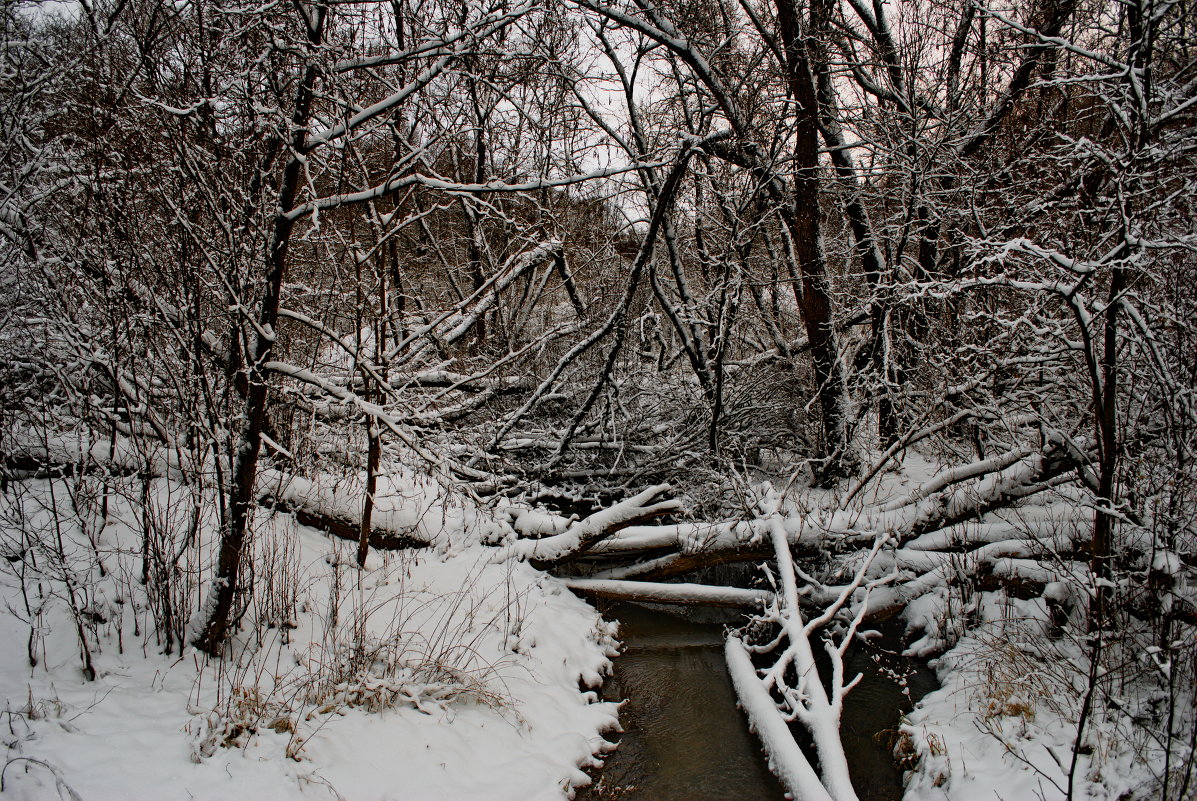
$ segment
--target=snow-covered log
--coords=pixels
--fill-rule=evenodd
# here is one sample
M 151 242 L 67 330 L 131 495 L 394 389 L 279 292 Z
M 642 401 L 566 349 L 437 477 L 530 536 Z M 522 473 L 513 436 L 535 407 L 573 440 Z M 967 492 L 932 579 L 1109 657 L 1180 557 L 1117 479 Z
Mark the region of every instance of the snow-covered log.
M 138 475 L 150 478 L 181 478 L 211 472 L 211 465 L 193 463 L 186 449 L 139 445 L 125 437 L 105 438 L 60 436 L 36 440 L 25 438 L 19 440 L 16 449 L 0 458 L 0 479 L 51 477 L 98 471 L 113 475 Z M 293 514 L 298 522 L 341 538 L 357 541 L 360 536 L 361 500 L 356 493 L 350 498 L 342 497 L 324 485 L 336 482 L 301 477 L 276 469 L 262 469 L 255 478 L 255 496 L 258 504 Z M 375 513 L 370 545 L 383 550 L 429 546 L 430 540 L 418 532 L 410 519 L 418 512 L 405 508 L 400 514 Z
M 818 775 L 790 732 L 786 719 L 781 715 L 768 691 L 760 681 L 743 642 L 738 637 L 730 636 L 725 643 L 725 658 L 735 691 L 754 731 L 768 756 L 771 769 L 791 796 L 804 801 L 832 801 L 832 797 L 824 787 Z
M 774 770 L 795 798 L 830 799 L 837 801 L 857 801 L 839 731 L 844 698 L 860 679 L 860 675 L 845 682 L 843 658 L 867 609 L 868 592 L 893 577 L 866 581 L 873 560 L 888 541 L 888 535 L 878 536 L 852 582 L 841 590 L 823 610 L 808 621 L 803 618 L 797 584 L 798 573 L 793 563 L 787 533 L 777 509 L 779 502 L 774 496 L 767 519 L 779 587 L 772 606 L 759 619 L 774 625 L 780 632 L 771 643 L 759 647 L 747 646 L 734 636 L 727 641 L 725 654 L 737 693 L 771 759 Z M 831 665 L 831 675 L 826 681 L 814 658 L 811 638 L 846 606 L 859 588 L 864 590 L 865 599 L 837 643 L 824 643 Z M 810 735 L 819 759 L 817 774 L 784 723 L 796 719 Z M 759 671 L 748 656 L 748 651 L 774 654 L 774 662 Z
M 526 560 L 543 569 L 557 565 L 582 555 L 601 540 L 628 526 L 643 522 L 651 518 L 679 511 L 682 507 L 679 501 L 672 499 L 653 503 L 653 500 L 670 489 L 668 484 L 660 484 L 649 488 L 634 496 L 571 524 L 561 533 L 535 540 L 519 540 L 511 545 L 510 550 L 513 555 Z
M 766 590 L 706 585 L 690 583 L 661 583 L 567 578 L 564 583 L 571 589 L 592 596 L 614 599 L 681 605 L 700 605 L 733 608 L 745 607 L 759 609 L 773 602 L 774 594 Z
M 268 469 L 260 472 L 257 478 L 257 496 L 259 504 L 293 514 L 300 524 L 315 528 L 342 539 L 357 542 L 360 538 L 362 507 L 358 493 L 353 493 L 351 498 L 346 499 L 320 486 L 318 482 Z M 426 547 L 432 544 L 408 518 L 419 513 L 404 509 L 406 515 L 375 509 L 371 517 L 370 547 L 381 550 L 395 550 Z
M 877 534 L 884 533 L 899 545 L 1010 506 L 1053 486 L 1078 464 L 1065 449 L 1053 448 L 1044 453 L 1010 454 L 944 470 L 899 504 L 880 507 L 820 508 L 779 519 L 791 549 L 798 555 L 855 549 L 872 541 Z M 595 574 L 596 579 L 661 579 L 720 564 L 767 559 L 773 554 L 768 525 L 759 520 L 716 523 L 693 523 L 664 527 L 630 527 L 596 548 L 596 553 L 612 554 L 669 548 L 676 552 Z

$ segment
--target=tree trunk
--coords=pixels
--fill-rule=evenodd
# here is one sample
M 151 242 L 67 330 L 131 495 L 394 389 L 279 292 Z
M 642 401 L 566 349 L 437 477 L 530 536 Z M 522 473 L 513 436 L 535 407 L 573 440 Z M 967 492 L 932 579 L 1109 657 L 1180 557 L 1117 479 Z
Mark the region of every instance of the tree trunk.
M 850 441 L 848 396 L 831 316 L 832 305 L 827 278 L 820 217 L 818 162 L 818 107 L 816 89 L 809 58 L 809 44 L 801 36 L 798 12 L 791 0 L 776 0 L 780 33 L 785 49 L 786 77 L 796 110 L 794 155 L 795 171 L 792 204 L 789 214 L 785 215 L 800 279 L 794 290 L 810 346 L 822 422 L 824 466 L 820 477 L 823 484 L 830 484 L 852 473 L 855 463 Z
M 255 500 L 255 482 L 266 413 L 268 375 L 261 366 L 271 359 L 289 245 L 295 222 L 286 215 L 294 207 L 302 172 L 302 157 L 307 139 L 307 129 L 318 71 L 313 63 L 305 68 L 297 92 L 293 123 L 292 151 L 284 169 L 275 220 L 266 260 L 267 282 L 254 337 L 246 361 L 248 385 L 245 397 L 243 426 L 235 451 L 228 522 L 221 534 L 216 573 L 205 610 L 206 619 L 193 642 L 197 648 L 213 655 L 219 654 L 230 627 L 240 568 L 246 545 L 249 519 Z M 326 9 L 319 7 L 310 10 L 308 36 L 312 52 L 320 45 Z

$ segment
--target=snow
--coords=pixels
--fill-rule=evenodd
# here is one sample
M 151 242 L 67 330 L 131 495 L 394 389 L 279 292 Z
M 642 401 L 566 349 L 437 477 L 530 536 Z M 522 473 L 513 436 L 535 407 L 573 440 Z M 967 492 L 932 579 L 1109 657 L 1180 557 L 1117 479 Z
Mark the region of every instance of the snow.
M 1087 565 L 1058 563 L 1054 568 L 1034 559 L 992 558 L 993 572 L 1046 582 L 1042 596 L 1026 600 L 1010 597 L 1005 591 L 979 592 L 943 584 L 907 603 L 902 616 L 915 636 L 905 654 L 918 657 L 940 656 L 932 662 L 942 687 L 924 697 L 902 723 L 898 750 L 917 767 L 906 775 L 905 801 L 969 801 L 980 798 L 1055 800 L 1069 798 L 1069 773 L 1079 735 L 1071 799 L 1139 798 L 1152 787 L 1164 758 L 1148 727 L 1133 724 L 1159 715 L 1159 709 L 1130 709 L 1135 705 L 1150 707 L 1151 683 L 1144 681 L 1152 654 L 1129 655 L 1117 685 L 1128 700 L 1124 709 L 1098 692 L 1083 732 L 1077 729 L 1089 683 L 1089 651 L 1084 645 L 1084 623 L 1060 630 L 1049 606 L 1075 604 L 1087 578 Z M 1072 499 L 1055 497 L 1025 511 L 1030 521 L 1065 520 L 1087 512 Z M 981 550 L 1000 545 L 1002 523 L 989 519 L 980 541 L 997 540 Z M 1027 526 L 1008 514 L 1006 537 Z
M 45 568 L 41 616 L 34 615 L 38 664 L 31 668 L 25 651 L 31 632 L 13 562 L 0 575 L 0 591 L 10 613 L 0 615 L 0 687 L 5 703 L 6 793 L 15 799 L 57 798 L 56 781 L 88 801 L 111 799 L 339 798 L 424 800 L 562 799 L 590 780 L 583 770 L 611 747 L 602 734 L 618 727 L 617 708 L 582 688 L 600 683 L 615 652 L 614 628 L 557 580 L 519 561 L 496 562 L 459 506 L 442 504 L 420 525 L 447 529 L 433 538 L 440 547 L 399 555 L 371 554 L 365 572 L 352 565 L 353 547 L 296 524 L 290 516 L 260 510 L 255 522 L 255 569 L 264 584 L 271 569 L 282 577 L 267 594 L 260 590 L 224 662 L 208 663 L 193 649 L 167 656 L 153 639 L 151 611 L 139 580 L 140 557 L 130 504 L 114 495 L 110 515 L 97 540 L 107 576 L 90 573 L 85 611 L 98 621 L 91 642 L 97 677 L 92 683 L 82 677 L 77 637 L 62 583 Z M 32 531 L 50 522 L 44 511 L 51 481 L 24 482 L 24 529 Z M 267 616 L 267 597 L 294 591 L 293 629 L 253 625 Z M 66 550 L 79 580 L 91 555 L 80 530 L 68 526 Z M 5 551 L 22 538 L 13 494 L 1 499 Z M 151 489 L 161 503 L 180 503 L 178 489 L 157 478 Z M 407 485 L 408 500 L 428 489 Z M 57 480 L 55 489 L 61 503 L 66 483 Z M 191 597 L 207 590 L 205 582 L 196 582 Z
M 661 484 L 580 521 L 510 502 L 491 511 L 416 473 L 397 468 L 379 478 L 374 525 L 428 544 L 423 550 L 371 555 L 363 572 L 353 565 L 354 543 L 334 541 L 283 514 L 256 509 L 252 563 L 258 589 L 225 662 L 209 663 L 192 649 L 167 655 L 154 633 L 155 608 L 141 585 L 141 476 L 113 477 L 108 520 L 100 520 L 85 496 L 105 480 L 95 476 L 15 481 L 0 506 L 0 591 L 7 614 L 0 614 L 0 691 L 4 695 L 5 789 L 14 798 L 152 799 L 281 798 L 409 799 L 558 799 L 569 797 L 611 746 L 602 735 L 618 727 L 617 708 L 586 689 L 600 684 L 615 653 L 614 630 L 571 591 L 669 596 L 675 600 L 799 609 L 787 548 L 840 538 L 859 542 L 874 525 L 904 533 L 937 502 L 925 494 L 951 476 L 911 456 L 856 508 L 843 509 L 835 497 L 764 495 L 773 514 L 746 521 L 628 526 L 594 546 L 597 552 L 632 553 L 673 544 L 684 554 L 771 538 L 783 578 L 779 593 L 727 587 L 551 577 L 528 562 L 565 558 L 611 529 L 680 508 Z M 1005 513 L 911 538 L 896 549 L 875 540 L 872 565 L 842 561 L 860 572 L 852 585 L 808 587 L 808 600 L 843 603 L 859 622 L 866 579 L 873 607 L 903 605 L 914 657 L 933 658 L 943 688 L 927 696 L 901 724 L 902 747 L 918 767 L 907 776 L 906 801 L 966 801 L 998 792 L 1003 799 L 1064 798 L 1087 678 L 1083 638 L 1059 636 L 1059 610 L 1083 608 L 1087 564 L 1040 558 L 1043 552 L 1065 553 L 1079 543 L 1092 513 L 1076 493 L 1061 489 Z M 787 717 L 811 726 L 824 766 L 839 756 L 822 748 L 835 738 L 844 675 L 832 675 L 832 696 L 810 705 L 814 684 L 790 688 L 808 704 L 780 712 L 769 692 L 786 670 L 758 672 L 737 638 L 727 643 L 727 663 L 741 700 L 783 782 L 800 794 L 849 798 L 847 775 L 805 776 L 812 768 L 784 731 Z M 1076 799 L 1112 799 L 1148 785 L 1152 746 L 1128 720 L 1152 714 L 1150 694 L 1130 686 L 1118 714 L 1102 707 L 1084 733 L 1074 778 Z M 363 490 L 358 478 L 301 478 L 263 469 L 258 491 L 328 516 L 353 519 Z M 176 483 L 179 467 L 164 454 L 152 460 L 147 500 L 162 532 L 185 526 L 194 491 Z M 983 565 L 999 577 L 1020 577 L 1045 585 L 1041 597 L 1025 600 L 973 589 L 959 578 Z M 194 609 L 209 588 L 212 565 L 191 555 L 180 561 L 176 603 Z M 41 445 L 42 450 L 143 465 L 121 449 L 66 439 Z M 1180 554 L 1159 548 L 1141 565 L 1181 588 L 1187 578 Z M 1169 652 L 1157 647 L 1128 657 L 1142 672 L 1170 676 Z M 806 648 L 798 663 L 812 663 L 807 637 L 827 616 L 795 617 L 788 633 Z M 983 493 L 1018 477 L 1026 463 L 1009 455 L 1010 466 L 973 486 Z M 87 682 L 82 670 L 76 620 L 82 621 L 97 677 Z M 211 553 L 215 516 L 210 503 L 202 519 L 199 553 Z M 56 547 L 50 507 L 65 509 L 64 544 Z M 23 556 L 32 541 L 39 542 L 35 561 Z M 25 645 L 31 642 L 38 663 L 31 669 Z
M 1082 696 L 1079 681 L 1085 674 L 1072 668 L 1075 654 L 1039 653 L 1030 641 L 1041 642 L 1047 613 L 1041 601 L 1020 601 L 995 593 L 985 593 L 978 610 L 984 622 L 938 660 L 937 671 L 943 687 L 925 697 L 901 726 L 920 759 L 919 770 L 908 775 L 905 801 L 962 801 L 999 794 L 1006 799 L 1063 798 Z M 1146 777 L 1130 769 L 1131 760 L 1126 743 L 1118 742 L 1119 732 L 1109 728 L 1085 735 L 1096 742 L 1102 759 L 1080 755 L 1076 798 L 1116 798 Z

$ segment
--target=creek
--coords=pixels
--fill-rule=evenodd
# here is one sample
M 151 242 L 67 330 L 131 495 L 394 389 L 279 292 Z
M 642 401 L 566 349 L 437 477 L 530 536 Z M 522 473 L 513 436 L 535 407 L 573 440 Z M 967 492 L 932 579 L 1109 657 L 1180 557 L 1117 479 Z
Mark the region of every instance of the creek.
M 604 609 L 605 617 L 619 620 L 624 649 L 602 691 L 604 700 L 627 700 L 619 715 L 625 732 L 590 787 L 578 792 L 579 801 L 781 801 L 785 792 L 769 770 L 759 744 L 737 703 L 723 658 L 723 625 L 714 623 L 699 623 L 622 602 Z M 881 640 L 854 646 L 845 655 L 845 675 L 865 674 L 861 682 L 846 699 L 841 729 L 853 781 L 861 801 L 895 801 L 902 796 L 901 775 L 891 755 L 892 739 L 888 736 L 917 699 L 937 686 L 932 672 L 920 663 L 886 651 L 900 645 L 900 628 L 885 626 Z M 903 674 L 910 694 L 906 696 L 892 673 Z

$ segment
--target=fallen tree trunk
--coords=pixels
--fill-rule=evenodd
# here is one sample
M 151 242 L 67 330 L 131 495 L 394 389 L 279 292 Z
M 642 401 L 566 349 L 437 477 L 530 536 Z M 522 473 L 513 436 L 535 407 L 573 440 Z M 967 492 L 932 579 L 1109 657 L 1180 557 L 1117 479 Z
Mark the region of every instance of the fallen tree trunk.
M 680 605 L 700 605 L 729 608 L 750 608 L 758 610 L 773 602 L 774 593 L 764 590 L 685 583 L 661 583 L 567 578 L 564 582 L 568 588 L 590 596 L 612 599 Z
M 291 514 L 300 525 L 311 527 L 341 539 L 356 543 L 360 542 L 360 518 L 356 519 L 322 511 L 283 499 L 268 492 L 259 495 L 258 502 L 263 506 L 277 511 Z M 382 526 L 372 525 L 369 537 L 369 547 L 379 550 L 397 550 L 428 547 L 431 543 L 413 536 L 409 529 L 397 530 Z
M 145 479 L 178 476 L 201 469 L 184 463 L 179 452 L 161 446 L 147 454 L 123 438 L 117 440 L 114 447 L 104 439 L 93 442 L 63 438 L 57 441 L 23 443 L 19 451 L 3 456 L 4 471 L 0 476 L 5 483 L 10 480 L 61 478 L 92 473 Z M 261 506 L 293 515 L 299 523 L 357 543 L 360 533 L 360 503 L 351 509 L 330 501 L 326 493 L 315 490 L 313 481 L 273 469 L 259 471 L 256 481 L 255 498 Z M 431 542 L 416 535 L 413 526 L 384 523 L 372 525 L 370 545 L 381 550 L 427 547 Z
M 518 558 L 524 559 L 537 568 L 547 570 L 569 562 L 583 555 L 599 542 L 626 527 L 642 523 L 652 518 L 680 511 L 682 505 L 676 500 L 653 502 L 655 498 L 669 490 L 669 485 L 662 484 L 649 488 L 634 496 L 595 513 L 582 520 L 573 522 L 563 532 L 536 539 L 518 540 L 510 546 L 510 552 Z
M 755 732 L 769 758 L 770 767 L 792 798 L 808 801 L 834 801 L 790 732 L 788 722 L 778 710 L 769 692 L 761 682 L 743 642 L 733 635 L 726 640 L 725 657 L 731 679 L 741 706 L 748 717 L 751 729 Z
M 879 533 L 887 533 L 898 546 L 930 533 L 979 518 L 989 513 L 1007 507 L 1055 485 L 1078 465 L 1064 449 L 1052 449 L 1048 453 L 1027 455 L 971 484 L 951 483 L 938 492 L 923 497 L 915 495 L 903 505 L 892 508 L 820 509 L 802 516 L 790 516 L 782 521 L 792 553 L 800 558 L 856 550 Z M 739 522 L 678 524 L 654 532 L 646 527 L 631 528 L 595 548 L 595 552 L 610 555 L 641 552 L 671 546 L 675 552 L 593 574 L 593 579 L 667 579 L 713 565 L 769 559 L 773 554 L 766 522 L 759 519 Z M 955 467 L 951 471 L 958 474 L 965 468 Z
M 867 608 L 869 592 L 894 576 L 866 581 L 873 560 L 889 540 L 887 535 L 878 535 L 851 583 L 809 620 L 803 617 L 797 580 L 801 574 L 793 562 L 786 530 L 779 512 L 780 498 L 771 496 L 766 510 L 778 586 L 776 599 L 757 620 L 772 624 L 778 632 L 769 643 L 750 646 L 734 635 L 727 639 L 725 657 L 737 694 L 771 760 L 771 767 L 794 798 L 830 801 L 857 801 L 839 729 L 844 698 L 862 677 L 845 677 L 843 656 L 853 640 Z M 825 638 L 824 649 L 830 659 L 830 674 L 816 663 L 812 640 L 844 607 L 859 589 L 865 596 L 860 608 L 841 633 Z M 809 734 L 817 757 L 817 771 L 806 753 L 798 746 L 786 722 L 796 720 Z M 770 664 L 758 669 L 750 657 L 750 652 L 769 657 Z
M 578 521 L 533 509 L 512 508 L 495 515 L 496 523 L 505 524 L 526 537 L 512 544 L 509 553 L 542 569 L 561 566 L 586 553 L 593 546 L 622 529 L 682 510 L 679 500 L 654 501 L 670 488 L 662 483 Z M 113 448 L 106 440 L 86 441 L 63 438 L 50 442 L 25 442 L 18 452 L 3 456 L 4 478 L 53 478 L 103 470 L 112 475 L 139 475 L 145 477 L 180 477 L 208 471 L 205 465 L 184 464 L 182 452 L 159 446 L 147 452 L 121 437 Z M 359 541 L 362 509 L 360 492 L 338 490 L 335 477 L 306 478 L 269 468 L 258 471 L 255 481 L 255 498 L 262 506 L 294 515 L 298 522 L 343 539 Z M 419 522 L 428 511 L 417 503 L 388 508 L 379 497 L 371 527 L 370 546 L 383 551 L 429 547 L 433 540 L 420 532 Z

